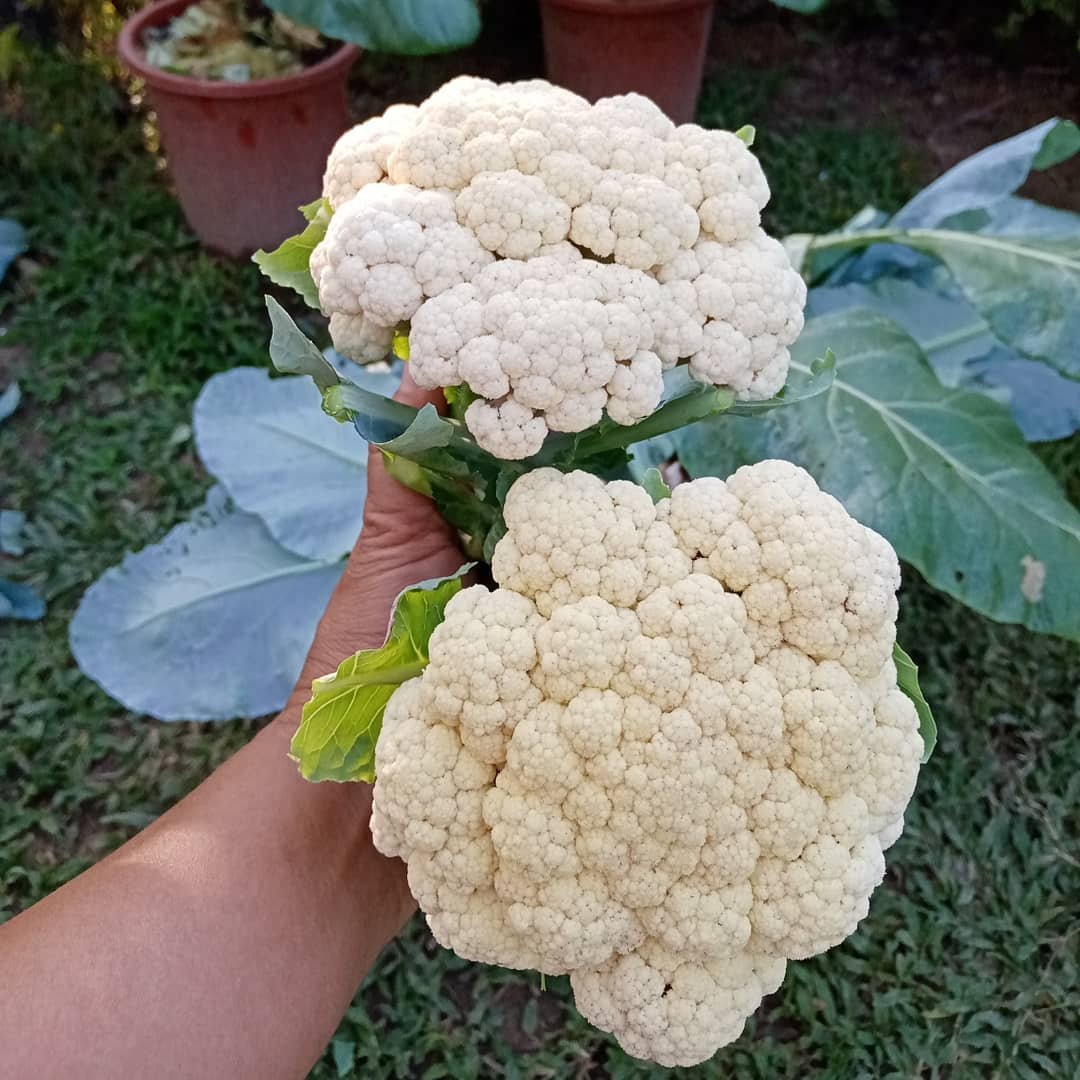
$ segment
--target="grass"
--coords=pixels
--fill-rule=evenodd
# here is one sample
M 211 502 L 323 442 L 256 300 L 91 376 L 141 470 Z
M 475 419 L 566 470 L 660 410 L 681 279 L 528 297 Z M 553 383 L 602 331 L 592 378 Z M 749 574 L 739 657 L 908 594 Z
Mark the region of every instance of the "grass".
M 125 553 L 157 538 L 199 502 L 207 483 L 186 440 L 192 402 L 206 376 L 234 364 L 263 364 L 265 332 L 258 275 L 252 266 L 221 263 L 200 252 L 178 214 L 125 100 L 95 67 L 41 53 L 22 69 L 0 109 L 0 207 L 30 228 L 31 258 L 0 289 L 0 386 L 19 376 L 25 403 L 0 429 L 1 502 L 27 511 L 32 523 L 26 556 L 0 562 L 2 572 L 42 587 L 50 609 L 40 624 L 0 624 L 0 920 L 47 894 L 162 811 L 251 735 L 251 723 L 160 725 L 126 713 L 78 673 L 69 655 L 65 627 L 84 587 Z M 742 1038 L 692 1075 L 710 1078 L 1066 1077 L 1080 1074 L 1078 937 L 1080 757 L 1075 647 L 982 620 L 909 576 L 903 597 L 902 636 L 923 666 L 925 690 L 935 705 L 942 736 L 867 922 L 842 948 L 792 967 L 783 988 L 749 1024 Z M 474 967 L 437 948 L 417 919 L 369 978 L 312 1078 L 355 1077 L 642 1077 L 662 1074 L 634 1062 L 575 1016 L 566 979 L 551 979 L 542 993 L 535 975 Z M 768 114 L 776 80 L 737 74 L 710 88 L 702 110 L 714 122 L 758 124 L 760 150 L 774 187 L 773 231 L 828 229 L 870 201 L 888 207 L 906 198 L 904 153 L 890 134 L 808 126 L 786 136 Z M 1076 444 L 1049 452 L 1053 466 L 1076 481 Z
M 914 169 L 897 134 L 886 128 L 853 131 L 834 122 L 807 122 L 773 107 L 786 79 L 783 72 L 734 69 L 723 79 L 706 83 L 699 105 L 699 120 L 705 125 L 735 130 L 747 123 L 756 126 L 754 148 L 769 180 L 773 198 L 763 214 L 763 224 L 770 233 L 781 236 L 796 232 L 826 232 L 840 227 L 857 211 L 869 203 L 885 209 L 898 208 L 913 192 Z

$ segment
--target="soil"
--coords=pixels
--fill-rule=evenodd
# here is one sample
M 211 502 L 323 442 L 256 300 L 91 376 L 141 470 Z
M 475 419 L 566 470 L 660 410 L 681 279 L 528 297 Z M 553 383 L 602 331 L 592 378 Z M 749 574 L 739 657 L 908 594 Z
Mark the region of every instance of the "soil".
M 821 36 L 808 22 L 775 12 L 751 20 L 717 21 L 710 46 L 707 74 L 717 74 L 729 65 L 776 70 L 786 74 L 770 111 L 795 121 L 828 121 L 857 128 L 883 127 L 895 129 L 911 146 L 922 173 L 920 180 L 928 182 L 972 153 L 1054 116 L 1080 120 L 1080 72 L 1075 64 L 1038 62 L 965 42 L 949 28 L 908 34 L 879 25 L 867 29 L 845 28 L 842 36 Z M 1048 204 L 1080 212 L 1080 157 L 1031 178 L 1022 193 Z
M 0 393 L 21 376 L 28 365 L 29 359 L 29 349 L 25 346 L 0 346 Z
M 1003 51 L 989 39 L 975 40 L 950 28 L 911 30 L 920 20 L 830 25 L 780 11 L 771 5 L 735 3 L 735 15 L 718 10 L 709 47 L 706 78 L 734 67 L 777 72 L 784 76 L 767 112 L 777 126 L 814 122 L 894 130 L 910 145 L 919 179 L 923 184 L 974 152 L 1055 115 L 1080 120 L 1080 70 L 1065 52 L 1049 50 L 1036 38 Z M 493 3 L 486 7 L 484 33 L 472 49 L 420 61 L 366 55 L 353 73 L 353 104 L 358 117 L 373 115 L 395 101 L 421 101 L 448 78 L 465 73 L 501 80 L 537 77 L 544 73 L 538 12 L 534 5 Z M 1080 161 L 1079 157 L 1031 180 L 1022 193 L 1051 205 L 1080 211 Z

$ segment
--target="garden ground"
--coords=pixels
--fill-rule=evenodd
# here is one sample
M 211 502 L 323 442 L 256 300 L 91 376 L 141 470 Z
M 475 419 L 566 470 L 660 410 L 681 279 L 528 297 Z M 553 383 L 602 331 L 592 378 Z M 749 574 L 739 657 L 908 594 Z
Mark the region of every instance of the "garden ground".
M 265 365 L 262 286 L 254 266 L 222 263 L 200 252 L 180 218 L 127 99 L 97 63 L 43 49 L 24 54 L 0 99 L 0 215 L 15 216 L 30 229 L 31 249 L 0 291 L 0 387 L 18 377 L 24 404 L 0 430 L 0 502 L 28 512 L 29 552 L 0 570 L 41 587 L 50 607 L 44 622 L 0 627 L 0 920 L 50 892 L 155 817 L 251 736 L 255 723 L 161 725 L 125 712 L 77 672 L 67 647 L 66 624 L 85 586 L 126 552 L 153 541 L 198 503 L 208 483 L 194 457 L 188 425 L 193 398 L 208 375 L 233 365 Z M 942 735 L 867 923 L 838 950 L 797 966 L 738 1042 L 693 1073 L 703 1077 L 1062 1077 L 1080 1075 L 1080 923 L 1078 658 L 1076 646 L 983 621 L 907 573 L 900 636 L 920 662 Z M 778 33 L 717 42 L 714 57 L 752 65 L 712 77 L 703 99 L 702 121 L 730 126 L 752 121 L 775 193 L 769 224 L 774 233 L 832 228 L 867 202 L 893 208 L 940 166 L 1044 116 L 1054 86 L 1058 112 L 1077 114 L 1063 96 L 1069 84 L 1054 69 L 1003 76 L 977 57 L 959 58 L 952 96 L 968 103 L 951 128 L 927 123 L 949 109 L 887 39 L 835 45 L 846 64 L 798 60 L 790 21 Z M 566 981 L 467 965 L 436 947 L 417 919 L 366 983 L 313 1077 L 638 1077 L 662 1073 L 634 1062 L 576 1017 Z M 483 52 L 408 66 L 366 60 L 357 72 L 358 103 L 422 96 L 449 72 L 474 63 L 504 76 L 526 71 L 536 56 L 492 58 Z M 1076 442 L 1047 447 L 1044 457 L 1078 498 L 1080 453 Z M 1078 206 L 1076 170 L 1042 183 L 1045 201 Z M 892 83 L 871 60 L 875 50 L 894 57 Z M 975 86 L 999 86 L 980 114 Z

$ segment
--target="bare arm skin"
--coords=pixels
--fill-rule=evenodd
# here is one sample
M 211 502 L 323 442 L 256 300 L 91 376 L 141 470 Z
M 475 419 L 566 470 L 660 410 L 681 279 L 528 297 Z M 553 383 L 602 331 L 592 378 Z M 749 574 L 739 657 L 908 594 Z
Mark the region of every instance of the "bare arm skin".
M 376 454 L 371 463 L 364 531 L 320 627 L 297 691 L 282 714 L 184 800 L 104 861 L 0 928 L 0 1079 L 159 1080 L 302 1080 L 324 1048 L 366 971 L 414 910 L 402 864 L 374 851 L 368 826 L 372 790 L 365 784 L 308 784 L 285 755 L 312 677 L 333 670 L 347 654 L 383 643 L 393 598 L 411 583 L 452 573 L 463 561 L 452 534 L 428 501 L 398 486 L 385 475 Z M 417 405 L 426 400 L 412 385 L 399 396 Z

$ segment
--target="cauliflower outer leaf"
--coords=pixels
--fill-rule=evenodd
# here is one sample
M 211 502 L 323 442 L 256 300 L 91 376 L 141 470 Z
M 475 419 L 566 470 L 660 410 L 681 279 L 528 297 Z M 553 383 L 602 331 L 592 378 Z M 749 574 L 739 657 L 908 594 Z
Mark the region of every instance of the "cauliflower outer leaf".
M 930 707 L 921 689 L 918 679 L 918 667 L 897 642 L 894 646 L 894 660 L 897 671 L 898 686 L 911 700 L 915 706 L 919 721 L 919 728 L 924 747 L 922 759 L 922 763 L 927 763 L 935 748 L 937 740 L 937 727 Z
M 406 860 L 410 887 L 438 940 L 466 959 L 569 976 L 584 1018 L 613 1033 L 628 1053 L 669 1066 L 695 1065 L 738 1036 L 747 1016 L 782 982 L 786 961 L 815 955 L 845 940 L 867 914 L 870 895 L 884 875 L 884 851 L 900 834 L 924 749 L 916 706 L 898 684 L 894 654 L 899 564 L 887 541 L 857 522 L 804 471 L 785 461 L 763 461 L 730 476 L 684 482 L 656 504 L 638 485 L 544 468 L 528 472 L 510 487 L 491 567 L 498 589 L 474 586 L 453 597 L 430 641 L 428 667 L 393 692 L 377 745 L 372 833 L 379 850 Z
M 311 699 L 303 706 L 301 723 L 291 742 L 291 754 L 305 780 L 374 781 L 374 751 L 386 705 L 399 685 L 422 672 L 428 661 L 428 644 L 433 630 L 441 622 L 447 602 L 460 591 L 467 565 L 450 577 L 421 583 L 402 592 L 395 602 L 386 642 L 378 649 L 360 651 L 342 662 L 335 673 L 314 679 Z
M 299 208 L 308 224 L 299 235 L 288 238 L 271 253 L 261 249 L 255 252 L 252 259 L 269 279 L 276 284 L 291 288 L 303 297 L 308 306 L 318 309 L 318 293 L 311 275 L 309 265 L 311 253 L 323 239 L 332 214 L 329 202 L 324 198 Z

